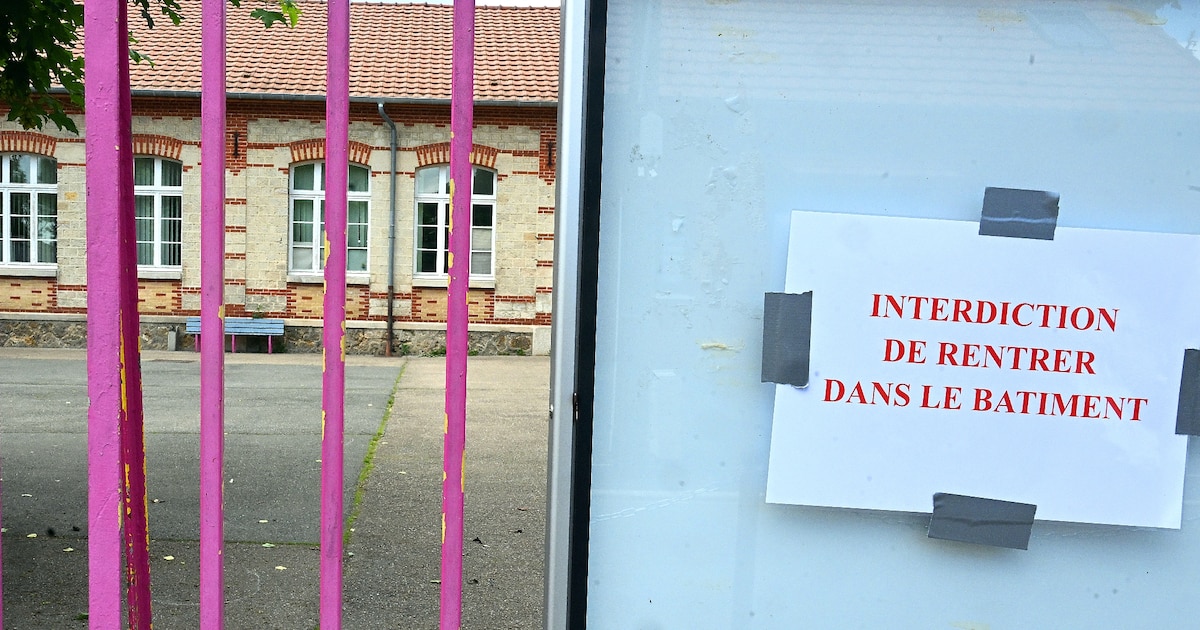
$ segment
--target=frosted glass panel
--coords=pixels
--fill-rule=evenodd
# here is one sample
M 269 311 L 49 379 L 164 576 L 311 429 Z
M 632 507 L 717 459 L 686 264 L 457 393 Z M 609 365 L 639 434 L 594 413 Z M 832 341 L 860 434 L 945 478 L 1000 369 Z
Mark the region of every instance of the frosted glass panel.
M 1059 225 L 1200 234 L 1200 64 L 1193 33 L 1200 32 L 1199 3 L 840 2 L 608 0 L 594 437 L 587 596 L 589 628 L 1195 628 L 1200 606 L 1190 587 L 1200 575 L 1200 448 L 1190 445 L 1182 531 L 1036 522 L 1028 552 L 927 539 L 928 514 L 870 512 L 766 504 L 764 498 L 774 385 L 760 383 L 763 293 L 782 290 L 792 209 L 978 221 L 986 186 L 1046 190 L 1061 194 Z

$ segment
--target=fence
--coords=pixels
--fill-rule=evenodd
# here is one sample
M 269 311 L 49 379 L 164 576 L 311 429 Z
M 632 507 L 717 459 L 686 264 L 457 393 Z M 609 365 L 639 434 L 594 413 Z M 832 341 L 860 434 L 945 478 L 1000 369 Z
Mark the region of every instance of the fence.
M 142 391 L 139 357 L 127 3 L 123 0 L 91 0 L 85 4 L 86 115 L 88 298 L 88 426 L 89 628 L 121 628 L 123 600 L 129 629 L 149 630 L 151 610 Z M 224 350 L 225 34 L 226 0 L 203 0 L 202 24 L 201 157 L 201 318 L 204 331 L 201 343 L 200 438 L 200 626 L 206 630 L 224 628 L 223 501 L 224 426 Z M 348 0 L 330 0 L 328 10 L 326 126 L 327 198 L 323 345 L 320 550 L 320 627 L 330 630 L 341 628 L 342 584 L 342 498 L 345 378 L 345 329 L 350 27 Z M 462 604 L 463 490 L 466 400 L 467 313 L 473 91 L 474 1 L 454 0 L 453 38 L 450 259 L 449 268 L 442 534 L 441 629 L 460 627 Z

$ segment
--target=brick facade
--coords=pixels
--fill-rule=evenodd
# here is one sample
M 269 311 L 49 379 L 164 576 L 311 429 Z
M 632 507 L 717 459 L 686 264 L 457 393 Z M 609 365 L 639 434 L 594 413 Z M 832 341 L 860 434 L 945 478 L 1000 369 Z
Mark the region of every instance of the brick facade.
M 296 326 L 319 325 L 324 295 L 320 277 L 289 272 L 289 174 L 292 164 L 324 158 L 324 103 L 317 101 L 232 100 L 228 103 L 226 151 L 226 314 L 279 317 Z M 470 322 L 498 330 L 508 327 L 527 331 L 550 324 L 554 214 L 554 146 L 557 110 L 552 107 L 477 107 L 472 161 L 497 172 L 494 279 L 469 290 Z M 40 154 L 58 161 L 58 262 L 56 267 L 33 272 L 16 265 L 0 265 L 0 313 L 81 313 L 86 307 L 84 158 L 82 138 L 60 131 L 27 132 L 8 122 L 0 123 L 0 152 Z M 139 270 L 139 302 L 141 313 L 178 318 L 198 314 L 200 274 L 199 219 L 199 101 L 193 98 L 135 97 L 133 104 L 134 153 L 177 160 L 183 164 L 182 266 L 172 269 Z M 417 168 L 448 161 L 449 107 L 444 105 L 391 105 L 386 110 L 398 127 L 393 310 L 396 327 L 445 321 L 446 286 L 428 286 L 429 280 L 414 282 L 415 178 Z M 367 274 L 352 274 L 347 294 L 347 318 L 353 322 L 382 322 L 387 314 L 388 268 L 390 132 L 371 102 L 351 105 L 351 160 L 370 169 L 370 200 Z M 85 133 L 83 116 L 75 114 L 76 125 Z

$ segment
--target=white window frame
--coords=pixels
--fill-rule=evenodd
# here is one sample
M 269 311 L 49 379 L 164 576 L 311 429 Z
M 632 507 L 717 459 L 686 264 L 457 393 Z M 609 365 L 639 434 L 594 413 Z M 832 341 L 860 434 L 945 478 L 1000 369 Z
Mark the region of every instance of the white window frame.
M 0 265 L 7 267 L 32 268 L 57 268 L 57 163 L 54 158 L 38 154 L 16 153 L 0 153 Z M 22 195 L 29 195 L 28 238 L 14 238 L 15 222 L 22 216 L 13 214 L 13 197 Z M 13 158 L 29 158 L 28 183 L 12 183 L 11 168 Z M 27 260 L 15 260 L 14 246 L 27 242 L 28 249 Z M 44 212 L 40 201 L 45 196 L 50 196 L 52 213 Z M 53 182 L 40 183 L 45 168 L 53 173 Z M 41 230 L 49 230 L 50 238 L 41 238 Z M 50 244 L 49 252 L 43 252 L 41 245 Z
M 319 276 L 323 274 L 325 230 L 324 218 L 325 204 L 325 162 L 321 160 L 293 163 L 289 170 L 288 275 L 309 276 Z M 366 170 L 367 177 L 367 189 L 363 191 L 347 191 L 347 202 L 352 207 L 358 203 L 364 204 L 365 213 L 362 221 L 354 221 L 352 214 L 348 212 L 347 233 L 347 274 L 360 276 L 370 274 L 370 203 L 371 171 L 366 165 L 351 163 L 349 168 Z M 302 221 L 310 227 L 311 238 L 298 242 L 297 237 L 296 201 L 311 201 L 313 210 L 311 219 Z M 295 169 L 310 165 L 314 166 L 313 189 L 296 189 Z M 354 262 L 353 252 L 359 252 L 363 267 L 356 269 L 349 268 Z M 354 234 L 357 230 L 361 235 L 356 246 Z
M 448 231 L 450 198 L 449 189 L 449 165 L 442 164 L 428 166 L 418 169 L 415 180 L 418 191 L 415 195 L 414 212 L 414 233 L 413 260 L 414 278 L 444 280 L 447 276 Z M 471 222 L 471 266 L 469 280 L 489 281 L 495 279 L 496 257 L 496 233 L 498 174 L 494 170 L 474 165 L 472 169 Z M 475 192 L 475 178 L 478 172 L 490 174 L 492 183 L 492 194 L 482 194 Z M 437 192 L 421 192 L 419 188 L 423 172 L 430 173 L 437 171 Z M 436 205 L 436 222 L 423 222 L 422 204 Z M 481 208 L 490 209 L 490 225 L 475 224 L 475 211 Z M 489 256 L 486 272 L 477 271 L 475 261 L 484 255 Z M 429 235 L 432 228 L 436 228 L 436 247 L 430 247 Z M 427 270 L 427 262 L 430 258 L 434 262 L 432 271 Z
M 150 238 L 146 240 L 141 239 L 141 231 L 137 230 L 137 252 L 139 269 L 148 270 L 180 270 L 182 265 L 183 199 L 183 165 L 179 161 L 148 155 L 135 157 L 135 174 L 137 163 L 151 160 L 153 167 L 153 184 L 134 185 L 135 203 L 135 224 L 148 218 L 152 225 Z M 179 166 L 179 185 L 164 185 L 163 166 L 168 163 Z M 150 217 L 136 217 L 138 197 L 151 200 L 152 205 Z M 164 200 L 177 199 L 179 206 L 179 217 L 164 217 Z M 178 222 L 178 240 L 168 240 L 169 233 L 168 222 Z M 142 245 L 151 245 L 151 254 L 148 261 L 144 261 L 142 253 Z M 169 262 L 171 257 L 167 251 L 168 247 L 175 247 L 175 262 Z

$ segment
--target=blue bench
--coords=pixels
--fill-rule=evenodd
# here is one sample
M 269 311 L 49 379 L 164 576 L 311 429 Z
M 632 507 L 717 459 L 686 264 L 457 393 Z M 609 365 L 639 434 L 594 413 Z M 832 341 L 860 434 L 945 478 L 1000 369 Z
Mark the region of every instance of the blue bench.
M 272 336 L 281 336 L 284 332 L 284 320 L 280 319 L 232 317 L 227 317 L 224 321 L 224 332 L 232 337 L 231 350 L 236 353 L 236 339 L 237 335 L 266 336 L 268 343 L 268 353 L 273 353 Z M 186 328 L 186 333 L 197 335 L 196 350 L 200 348 L 199 337 L 201 333 L 200 317 L 187 317 Z

